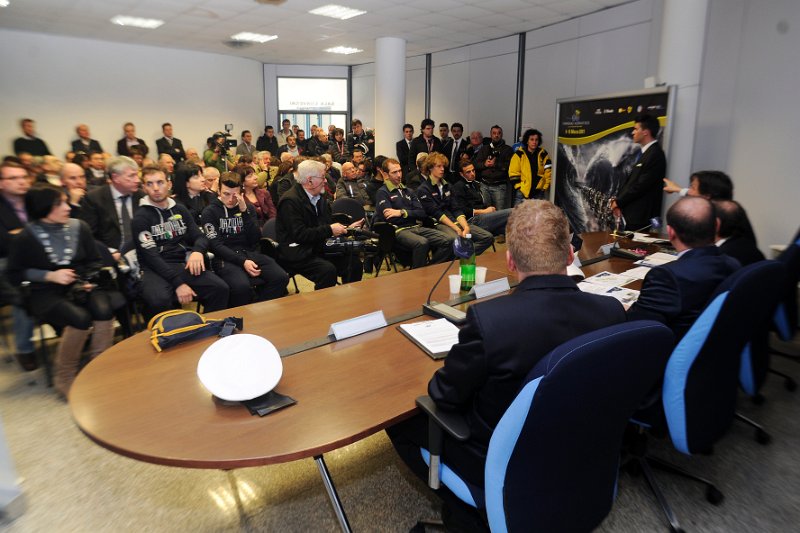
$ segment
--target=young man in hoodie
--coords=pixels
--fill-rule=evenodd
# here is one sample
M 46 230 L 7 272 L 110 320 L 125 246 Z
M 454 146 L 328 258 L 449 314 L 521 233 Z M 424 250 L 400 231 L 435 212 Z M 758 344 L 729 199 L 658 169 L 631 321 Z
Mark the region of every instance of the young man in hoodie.
M 204 312 L 210 312 L 227 308 L 229 293 L 228 285 L 214 273 L 206 270 L 205 257 L 209 244 L 207 239 L 197 226 L 188 210 L 170 198 L 170 184 L 161 168 L 146 165 L 142 170 L 143 189 L 146 195 L 141 201 L 131 223 L 132 233 L 135 239 L 138 258 L 143 271 L 142 296 L 146 306 L 146 313 L 149 318 L 160 312 L 191 302 L 195 297 L 203 304 Z
M 213 263 L 214 270 L 230 287 L 229 307 L 234 307 L 249 304 L 252 300 L 263 301 L 287 295 L 288 274 L 271 258 L 255 251 L 261 237 L 254 205 L 246 203 L 242 189 L 242 179 L 237 173 L 227 172 L 220 177 L 218 198 L 214 199 L 202 212 L 203 228 L 214 256 Z

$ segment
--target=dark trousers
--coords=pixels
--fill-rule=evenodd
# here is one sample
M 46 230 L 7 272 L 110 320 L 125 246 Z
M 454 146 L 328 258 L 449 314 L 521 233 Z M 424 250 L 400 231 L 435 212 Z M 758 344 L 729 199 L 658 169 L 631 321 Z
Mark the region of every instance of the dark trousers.
M 287 287 L 289 280 L 288 274 L 272 259 L 261 254 L 248 252 L 247 257 L 258 265 L 261 271 L 259 277 L 251 277 L 240 265 L 216 259 L 213 263 L 214 272 L 227 284 L 230 289 L 228 307 L 237 307 L 251 303 L 255 291 L 255 301 L 263 301 L 278 298 L 288 294 Z
M 418 268 L 428 264 L 428 251 L 432 250 L 431 264 L 441 263 L 452 259 L 452 243 L 455 233 L 449 234 L 436 229 L 416 226 L 398 231 L 396 235 L 396 244 L 400 249 L 411 251 L 411 268 Z
M 184 263 L 168 265 L 180 276 L 180 280 L 190 286 L 197 295 L 197 299 L 203 304 L 204 312 L 211 312 L 227 308 L 229 293 L 229 289 L 226 283 L 213 272 L 205 271 L 198 276 L 194 276 L 186 269 Z M 179 303 L 175 291 L 175 287 L 154 272 L 145 269 L 142 278 L 142 298 L 145 304 L 148 319 L 158 313 L 178 307 Z
M 357 254 L 345 254 L 339 256 L 327 256 L 321 257 L 315 256 L 301 262 L 283 262 L 288 269 L 307 278 L 315 283 L 315 290 L 336 286 L 337 276 L 341 276 L 343 284 L 362 280 L 363 274 L 363 266 Z
M 86 295 L 86 302 L 76 303 L 65 296 L 61 298 L 44 312 L 38 316 L 41 320 L 57 328 L 62 328 L 68 326 L 82 330 L 89 329 L 94 321 L 103 321 L 113 319 L 114 311 L 124 306 L 126 301 L 120 292 L 100 289 L 94 289 Z

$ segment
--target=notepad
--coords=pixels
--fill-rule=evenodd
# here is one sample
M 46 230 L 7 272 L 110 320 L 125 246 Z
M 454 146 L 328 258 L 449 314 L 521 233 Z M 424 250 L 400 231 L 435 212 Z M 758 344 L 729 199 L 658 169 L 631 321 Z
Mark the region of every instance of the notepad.
M 455 325 L 445 319 L 432 320 L 398 325 L 398 330 L 406 336 L 427 354 L 434 359 L 442 359 L 448 354 L 453 345 L 457 344 L 459 329 Z

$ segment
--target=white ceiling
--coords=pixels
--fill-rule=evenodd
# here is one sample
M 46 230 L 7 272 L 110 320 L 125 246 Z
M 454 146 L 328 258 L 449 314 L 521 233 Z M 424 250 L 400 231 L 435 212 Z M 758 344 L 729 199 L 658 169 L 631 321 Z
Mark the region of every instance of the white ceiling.
M 0 27 L 5 28 L 129 43 L 185 49 L 243 57 L 267 63 L 303 64 L 362 64 L 374 61 L 374 40 L 384 35 L 406 39 L 408 56 L 425 54 L 528 31 L 631 1 L 627 0 L 406 0 L 287 0 L 279 6 L 258 4 L 255 0 L 9 0 L 10 6 L 0 9 Z M 309 14 L 308 10 L 332 3 L 367 11 L 367 14 L 343 21 Z M 116 14 L 161 19 L 166 23 L 153 31 L 113 25 L 108 20 Z M 243 31 L 277 35 L 279 39 L 238 49 L 222 44 L 233 35 Z M 363 52 L 346 56 L 322 51 L 333 46 L 359 47 Z

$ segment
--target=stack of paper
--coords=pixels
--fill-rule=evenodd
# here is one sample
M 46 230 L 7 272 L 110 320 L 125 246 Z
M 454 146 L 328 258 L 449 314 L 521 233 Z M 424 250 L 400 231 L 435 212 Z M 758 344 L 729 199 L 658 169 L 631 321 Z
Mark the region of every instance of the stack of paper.
M 662 252 L 657 252 L 635 262 L 635 264 L 650 267 L 654 267 L 662 265 L 668 263 L 677 259 L 677 255 L 674 255 Z
M 627 272 L 620 275 L 605 271 L 588 278 L 578 284 L 579 289 L 588 293 L 614 297 L 624 305 L 628 306 L 635 302 L 639 295 L 639 291 L 622 287 L 637 278 L 627 276 Z

